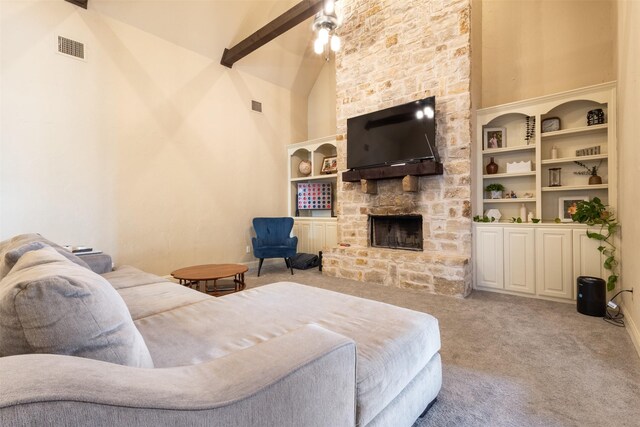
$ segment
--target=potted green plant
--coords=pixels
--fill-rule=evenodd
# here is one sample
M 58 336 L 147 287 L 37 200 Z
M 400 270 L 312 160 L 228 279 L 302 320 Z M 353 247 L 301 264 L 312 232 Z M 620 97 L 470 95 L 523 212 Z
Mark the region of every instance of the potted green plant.
M 574 172 L 574 174 L 579 175 L 590 175 L 589 182 L 588 180 L 589 185 L 593 185 L 602 184 L 602 178 L 598 174 L 598 170 L 602 163 L 602 159 L 597 166 L 588 167 L 583 163 L 579 161 L 575 161 L 573 162 L 586 169 L 583 171 Z
M 490 193 L 490 198 L 493 199 L 501 199 L 502 197 L 503 192 L 505 188 L 502 184 L 498 183 L 494 183 L 486 186 L 485 191 L 489 193 Z
M 590 226 L 599 227 L 599 232 L 594 232 L 587 230 L 587 236 L 600 242 L 598 249 L 605 257 L 603 265 L 605 269 L 611 271 L 607 281 L 607 290 L 612 291 L 615 287 L 618 277 L 616 270 L 618 263 L 616 259 L 616 249 L 614 237 L 619 229 L 619 224 L 612 212 L 601 201 L 598 197 L 594 197 L 591 201 L 582 201 L 578 202 L 576 211 L 572 216 L 573 221 L 583 223 Z

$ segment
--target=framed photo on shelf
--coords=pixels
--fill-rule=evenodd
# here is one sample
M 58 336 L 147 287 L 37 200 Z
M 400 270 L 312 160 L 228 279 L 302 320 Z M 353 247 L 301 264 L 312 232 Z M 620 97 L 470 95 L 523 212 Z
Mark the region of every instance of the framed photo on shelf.
M 502 127 L 486 127 L 483 129 L 484 133 L 484 149 L 486 150 L 490 149 L 505 148 L 506 146 L 506 128 Z
M 586 197 L 563 197 L 559 198 L 559 213 L 558 217 L 560 218 L 562 222 L 572 222 L 572 216 L 576 211 L 578 202 L 583 201 L 587 201 L 590 199 Z
M 337 172 L 337 156 L 333 156 L 329 157 L 325 157 L 322 164 L 321 173 L 328 174 L 338 173 Z

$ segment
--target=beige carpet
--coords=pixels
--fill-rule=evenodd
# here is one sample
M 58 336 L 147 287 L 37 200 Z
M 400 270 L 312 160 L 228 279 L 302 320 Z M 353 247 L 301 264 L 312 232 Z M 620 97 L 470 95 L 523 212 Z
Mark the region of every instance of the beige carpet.
M 249 288 L 279 281 L 291 281 L 332 290 L 429 313 L 439 319 L 442 339 L 443 386 L 437 402 L 424 419 L 416 421 L 415 427 L 444 426 L 640 426 L 640 360 L 626 330 L 605 323 L 602 319 L 576 313 L 575 305 L 477 291 L 465 300 L 323 276 L 316 270 L 294 270 L 294 277 L 286 270 L 283 261 L 282 266 L 265 266 L 259 278 L 253 270 L 245 276 Z

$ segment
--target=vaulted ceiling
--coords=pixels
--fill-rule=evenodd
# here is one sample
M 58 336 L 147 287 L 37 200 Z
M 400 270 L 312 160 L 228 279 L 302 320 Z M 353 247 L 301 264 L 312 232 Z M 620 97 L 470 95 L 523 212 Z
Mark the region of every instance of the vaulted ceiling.
M 89 8 L 166 40 L 210 58 L 219 64 L 224 49 L 231 47 L 295 5 L 299 0 L 109 0 L 90 0 Z M 307 94 L 313 85 L 324 63 L 323 59 L 313 53 L 313 36 L 311 28 L 313 17 L 275 39 L 236 63 L 232 69 L 245 72 L 302 94 Z

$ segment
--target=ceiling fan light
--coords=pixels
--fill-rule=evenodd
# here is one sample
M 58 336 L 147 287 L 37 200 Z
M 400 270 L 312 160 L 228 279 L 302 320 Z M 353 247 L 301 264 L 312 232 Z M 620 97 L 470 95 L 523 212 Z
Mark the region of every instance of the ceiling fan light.
M 340 37 L 336 36 L 337 35 L 332 35 L 330 45 L 330 47 L 333 52 L 337 52 L 340 50 L 341 46 L 341 41 Z
M 321 40 L 322 44 L 327 44 L 329 41 L 329 31 L 328 29 L 323 27 L 318 31 L 318 39 Z
M 324 51 L 324 44 L 320 38 L 317 38 L 314 42 L 314 52 L 317 54 L 322 54 Z
M 335 9 L 335 1 L 333 0 L 325 0 L 324 3 L 324 10 L 325 14 L 330 15 L 334 13 Z

